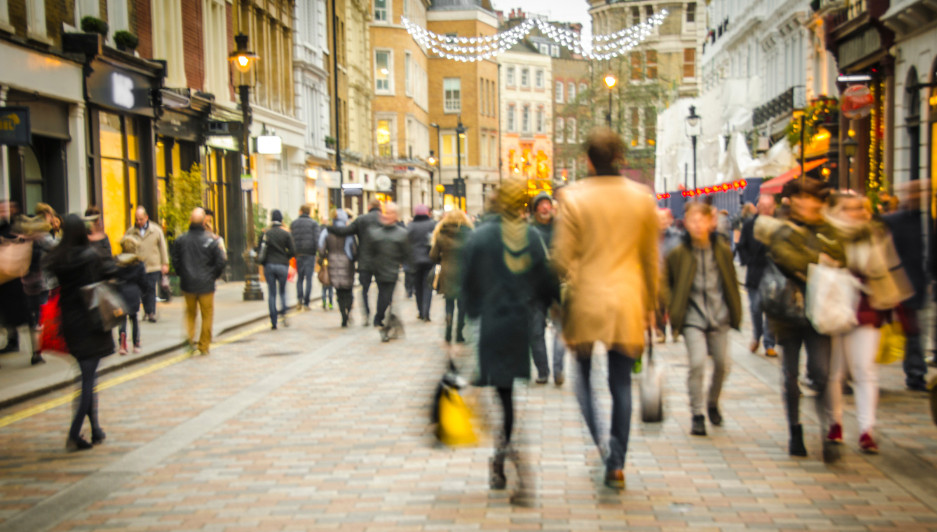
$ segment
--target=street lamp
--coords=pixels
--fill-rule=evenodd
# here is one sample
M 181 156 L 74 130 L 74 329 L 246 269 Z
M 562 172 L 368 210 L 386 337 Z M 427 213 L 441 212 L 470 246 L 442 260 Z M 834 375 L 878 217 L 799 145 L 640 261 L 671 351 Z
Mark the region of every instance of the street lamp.
M 697 115 L 695 106 L 689 106 L 689 115 L 686 119 L 686 133 L 691 138 L 693 155 L 693 175 L 694 191 L 697 187 L 697 140 L 701 133 L 701 117 Z
M 612 90 L 617 83 L 617 78 L 613 74 L 609 73 L 604 78 L 604 82 L 609 90 L 608 97 L 608 110 L 606 115 L 607 125 L 610 129 L 612 125 Z
M 457 197 L 459 198 L 459 207 L 464 210 L 463 203 L 465 199 L 464 181 L 461 176 L 461 144 L 467 130 L 463 125 L 461 119 L 461 115 L 459 118 L 456 130 L 457 160 L 457 177 L 455 182 L 456 186 Z
M 430 123 L 429 126 L 435 128 L 437 132 L 437 146 L 440 151 L 440 157 L 443 153 L 441 142 L 441 135 L 440 128 L 439 124 L 435 123 Z M 438 169 L 440 176 L 440 183 L 442 182 L 443 178 L 441 166 L 441 158 L 437 161 L 438 165 Z M 433 193 L 433 204 L 435 201 L 435 193 Z
M 434 168 L 438 160 L 434 156 L 434 152 L 435 151 L 431 150 L 426 162 L 430 165 L 430 181 L 431 203 L 431 210 L 435 210 L 434 173 Z
M 240 74 L 241 83 L 238 87 L 239 98 L 242 114 L 242 136 L 241 140 L 242 168 L 242 175 L 250 175 L 250 128 L 252 117 L 250 102 L 250 75 L 253 64 L 260 59 L 258 55 L 248 49 L 248 35 L 240 33 L 235 36 L 236 48 L 229 56 L 229 60 Z M 258 269 L 254 260 L 255 256 L 253 249 L 255 245 L 254 214 L 252 197 L 253 191 L 253 183 L 251 183 L 251 189 L 247 191 L 247 202 L 248 218 L 247 222 L 248 236 L 248 244 L 244 254 L 247 270 L 243 295 L 243 300 L 247 301 L 256 300 L 263 300 L 264 296 L 260 287 Z

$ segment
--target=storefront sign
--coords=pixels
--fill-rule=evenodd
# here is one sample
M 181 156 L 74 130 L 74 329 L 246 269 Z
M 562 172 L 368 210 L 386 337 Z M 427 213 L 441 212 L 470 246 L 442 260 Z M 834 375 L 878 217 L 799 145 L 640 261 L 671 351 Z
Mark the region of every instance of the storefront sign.
M 29 145 L 31 142 L 30 116 L 28 107 L 2 107 L 0 110 L 0 145 Z
M 237 139 L 232 136 L 208 136 L 205 143 L 208 146 L 215 148 L 231 151 L 238 151 L 239 149 Z
M 256 148 L 255 152 L 259 154 L 263 154 L 278 155 L 282 153 L 282 139 L 278 136 L 272 136 L 267 135 L 256 137 Z
M 382 192 L 388 192 L 392 191 L 392 181 L 388 176 L 384 175 L 379 175 L 376 179 L 375 184 L 378 190 Z
M 88 100 L 92 103 L 118 110 L 154 117 L 155 115 L 151 99 L 151 92 L 157 88 L 156 78 L 128 69 L 123 69 L 104 61 L 96 60 L 91 64 L 91 72 L 87 77 L 87 83 Z

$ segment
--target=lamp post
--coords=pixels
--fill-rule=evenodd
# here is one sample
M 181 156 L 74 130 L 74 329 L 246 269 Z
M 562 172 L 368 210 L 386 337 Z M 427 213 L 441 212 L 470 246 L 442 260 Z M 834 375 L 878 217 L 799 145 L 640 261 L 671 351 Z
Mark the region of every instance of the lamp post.
M 612 90 L 617 83 L 617 78 L 613 74 L 609 73 L 604 78 L 604 82 L 609 90 L 608 95 L 608 110 L 606 116 L 607 125 L 611 130 L 612 124 Z
M 463 203 L 465 199 L 464 181 L 461 176 L 461 147 L 462 139 L 465 135 L 467 128 L 464 127 L 460 115 L 456 130 L 457 160 L 457 176 L 455 181 L 457 196 L 459 199 L 459 208 L 464 210 Z
M 697 115 L 695 106 L 689 106 L 689 115 L 686 119 L 686 131 L 692 142 L 693 162 L 693 175 L 694 191 L 697 187 L 697 140 L 701 133 L 701 117 Z
M 434 151 L 430 149 L 430 153 L 427 162 L 430 167 L 430 182 L 431 204 L 431 211 L 435 210 L 435 196 L 434 175 L 434 168 L 438 160 L 434 156 Z
M 242 115 L 242 136 L 240 144 L 242 159 L 242 176 L 250 173 L 250 128 L 252 117 L 250 102 L 250 76 L 253 63 L 259 59 L 258 55 L 248 50 L 248 35 L 240 33 L 235 36 L 236 48 L 229 56 L 229 61 L 233 64 L 240 74 L 241 83 L 238 87 L 238 91 Z M 254 248 L 255 244 L 254 213 L 252 197 L 253 191 L 253 182 L 247 193 L 247 206 L 248 218 L 247 222 L 248 238 L 247 247 L 244 253 L 247 270 L 243 295 L 243 300 L 247 301 L 256 300 L 263 300 L 264 296 L 260 287 L 258 270 L 255 260 Z
M 440 153 L 440 157 L 437 161 L 438 169 L 440 176 L 440 184 L 443 179 L 441 164 L 441 159 L 443 152 L 441 141 L 441 135 L 440 128 L 439 124 L 435 123 L 430 123 L 429 126 L 435 128 L 437 132 L 437 146 Z M 433 204 L 435 200 L 435 192 L 433 192 Z
M 805 119 L 806 97 L 806 90 L 804 86 L 796 86 L 794 88 L 792 105 L 795 117 L 799 117 L 800 125 L 800 171 L 802 184 L 806 179 L 805 172 Z

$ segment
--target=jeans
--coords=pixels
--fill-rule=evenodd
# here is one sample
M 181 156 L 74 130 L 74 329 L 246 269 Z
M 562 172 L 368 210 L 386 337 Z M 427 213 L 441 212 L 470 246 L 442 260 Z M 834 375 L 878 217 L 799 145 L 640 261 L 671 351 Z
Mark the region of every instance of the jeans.
M 359 281 L 361 285 L 362 308 L 365 316 L 365 325 L 367 322 L 367 318 L 370 314 L 370 309 L 368 297 L 369 289 L 373 279 L 373 272 L 365 270 L 359 270 Z
M 297 303 L 309 307 L 310 298 L 315 270 L 315 255 L 301 255 L 296 257 L 297 279 L 296 283 L 297 295 Z
M 832 404 L 828 388 L 831 362 L 831 338 L 816 331 L 809 324 L 785 333 L 785 337 L 778 338 L 782 351 L 783 386 L 783 399 L 785 404 L 789 426 L 800 425 L 799 409 L 800 391 L 798 380 L 801 346 L 805 348 L 807 355 L 807 376 L 816 392 L 816 408 L 821 427 L 828 427 L 830 423 L 828 418 L 832 413 Z
M 763 338 L 763 343 L 765 350 L 775 348 L 775 339 L 770 330 L 766 325 L 762 305 L 761 295 L 757 287 L 753 288 L 748 288 L 748 294 L 750 306 L 750 312 L 753 326 L 754 340 L 758 341 Z
M 156 271 L 154 272 L 147 272 L 145 275 L 145 290 L 141 293 L 143 307 L 145 315 L 155 315 L 156 311 L 156 304 L 157 286 L 161 279 L 161 271 Z M 132 311 L 136 309 L 129 309 Z
M 119 334 L 125 334 L 126 332 L 128 318 L 130 322 L 132 330 L 132 342 L 134 346 L 139 346 L 140 342 L 140 334 L 138 316 L 138 312 L 134 312 L 127 315 L 121 323 L 119 327 Z
M 196 309 L 198 308 L 201 313 L 201 331 L 197 346 L 198 350 L 205 354 L 209 352 L 212 336 L 213 312 L 214 293 L 199 294 L 187 293 L 183 292 L 185 303 L 185 311 L 184 315 L 188 342 L 192 345 L 195 343 L 195 331 Z
M 95 357 L 87 359 L 78 360 L 81 376 L 81 391 L 76 406 L 76 410 L 69 431 L 69 438 L 76 440 L 80 437 L 81 429 L 84 418 L 88 416 L 92 431 L 92 435 L 102 433 L 98 418 L 96 395 L 95 390 L 96 371 L 101 358 Z
M 903 369 L 906 376 L 905 382 L 907 387 L 920 387 L 926 385 L 927 366 L 922 347 L 920 328 L 918 320 L 918 310 L 900 306 L 898 312 L 902 318 L 906 340 L 905 355 L 903 362 Z
M 435 264 L 429 264 L 427 265 L 419 265 L 414 268 L 414 285 L 418 315 L 427 319 L 429 318 L 432 296 L 431 275 L 435 269 Z
M 275 328 L 278 316 L 276 302 L 278 293 L 280 300 L 280 314 L 286 314 L 287 310 L 286 305 L 286 288 L 289 265 L 281 264 L 267 264 L 263 266 L 268 288 L 268 306 L 271 323 Z
M 384 321 L 385 313 L 392 303 L 396 282 L 377 282 L 378 288 L 378 292 L 377 307 L 374 319 L 374 326 L 384 326 Z
M 330 286 L 322 286 L 322 305 L 324 310 L 327 304 L 331 305 L 335 299 L 333 299 L 334 293 L 334 287 Z
M 720 329 L 705 331 L 695 327 L 684 327 L 683 334 L 689 359 L 688 386 L 692 416 L 703 415 L 704 411 L 704 380 L 707 355 L 712 358 L 714 365 L 709 391 L 705 404 L 713 407 L 718 406 L 719 399 L 724 381 L 730 370 L 731 364 L 727 351 L 728 329 Z
M 612 414 L 606 466 L 608 470 L 623 469 L 629 441 L 632 404 L 631 377 L 634 360 L 620 351 L 608 350 L 608 383 L 612 398 Z M 600 432 L 590 379 L 592 364 L 591 355 L 575 357 L 579 372 L 576 382 L 576 394 L 580 408 L 595 444 L 600 447 Z
M 549 308 L 535 303 L 531 311 L 531 321 L 530 328 L 531 334 L 530 347 L 534 364 L 537 370 L 539 378 L 544 379 L 548 378 L 550 374 L 545 336 L 547 320 L 553 319 L 547 315 Z M 554 323 L 553 348 L 554 375 L 563 373 L 564 367 L 565 346 L 560 332 L 561 328 L 559 323 Z
M 832 340 L 832 355 L 830 377 L 830 389 L 832 416 L 832 421 L 842 425 L 842 385 L 844 377 L 844 370 L 847 366 L 852 377 L 857 418 L 860 434 L 869 432 L 874 428 L 879 391 L 878 384 L 878 369 L 875 361 L 880 337 L 880 330 L 873 326 L 860 326 L 845 334 L 834 336 Z
M 450 341 L 452 337 L 452 329 L 453 321 L 456 321 L 456 341 L 464 341 L 463 331 L 465 324 L 465 312 L 463 307 L 462 298 L 458 299 L 445 297 L 445 306 L 446 319 L 445 326 L 445 335 L 446 341 Z M 453 319 L 456 309 L 458 306 L 458 314 L 457 321 Z

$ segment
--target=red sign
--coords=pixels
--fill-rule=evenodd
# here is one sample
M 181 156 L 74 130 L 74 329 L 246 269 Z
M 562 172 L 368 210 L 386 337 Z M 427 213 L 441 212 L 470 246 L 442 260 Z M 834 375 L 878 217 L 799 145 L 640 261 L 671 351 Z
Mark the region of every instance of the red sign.
M 868 87 L 864 85 L 852 85 L 845 90 L 841 98 L 840 108 L 843 116 L 849 119 L 859 119 L 868 116 L 874 103 L 874 98 Z

